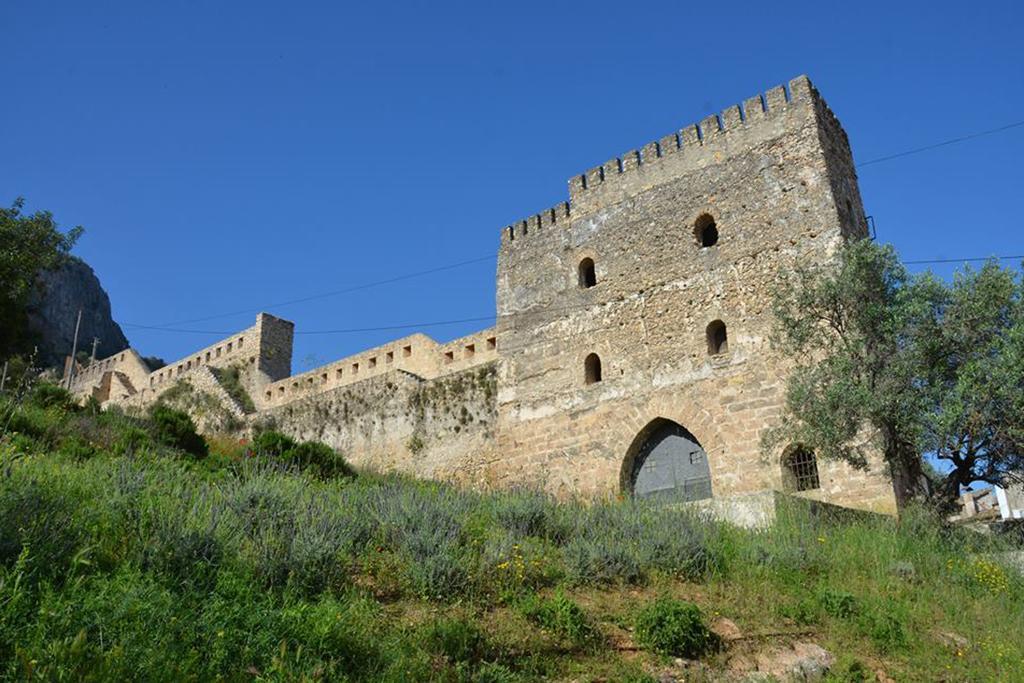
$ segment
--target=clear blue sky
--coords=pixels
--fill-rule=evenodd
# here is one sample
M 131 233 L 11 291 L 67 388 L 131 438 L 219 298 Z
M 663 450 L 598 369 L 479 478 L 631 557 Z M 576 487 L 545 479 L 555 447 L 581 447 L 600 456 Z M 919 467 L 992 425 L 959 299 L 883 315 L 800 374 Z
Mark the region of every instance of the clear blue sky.
M 0 110 L 0 202 L 26 196 L 29 209 L 48 208 L 62 225 L 87 228 L 77 252 L 93 266 L 112 297 L 115 315 L 139 351 L 175 359 L 218 336 L 136 329 L 242 310 L 496 253 L 500 227 L 567 198 L 568 177 L 791 78 L 807 72 L 843 122 L 860 162 L 1024 119 L 1024 11 L 1020 2 L 836 3 L 442 3 L 249 2 L 4 3 L 0 9 L 0 80 L 6 92 Z M 1024 126 L 1006 132 L 864 168 L 859 176 L 866 210 L 877 219 L 879 239 L 894 242 L 907 260 L 1024 253 L 1024 221 L 1018 211 L 1024 191 Z M 494 313 L 494 260 L 422 278 L 271 311 L 310 331 L 484 316 Z M 403 335 L 404 331 L 297 336 L 295 368 L 300 369 Z M 231 331 L 251 325 L 254 312 L 178 326 L 198 330 Z M 442 340 L 470 332 L 482 323 L 423 329 Z

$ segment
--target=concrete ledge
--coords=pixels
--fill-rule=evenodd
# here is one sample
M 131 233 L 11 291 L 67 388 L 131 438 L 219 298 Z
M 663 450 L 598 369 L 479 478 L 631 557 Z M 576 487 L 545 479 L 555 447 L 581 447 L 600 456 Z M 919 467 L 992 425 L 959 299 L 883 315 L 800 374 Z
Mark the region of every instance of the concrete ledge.
M 684 504 L 710 519 L 729 523 L 742 528 L 753 529 L 763 529 L 772 525 L 783 509 L 796 510 L 808 513 L 811 517 L 827 519 L 833 521 L 854 521 L 882 517 L 879 513 L 857 510 L 815 500 L 787 494 L 774 490 L 764 490 L 751 493 L 731 496 L 726 496 L 691 502 Z

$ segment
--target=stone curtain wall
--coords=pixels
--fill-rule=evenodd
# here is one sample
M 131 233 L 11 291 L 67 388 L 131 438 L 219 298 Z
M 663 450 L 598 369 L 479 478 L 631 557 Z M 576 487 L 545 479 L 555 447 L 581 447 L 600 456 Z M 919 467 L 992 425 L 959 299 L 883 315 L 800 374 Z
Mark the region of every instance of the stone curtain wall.
M 423 379 L 432 379 L 492 362 L 498 358 L 497 342 L 494 329 L 487 329 L 441 345 L 424 334 L 416 334 L 373 348 L 314 369 L 264 386 L 258 396 L 259 406 L 267 408 L 283 405 L 360 382 L 398 370 L 411 373 Z
M 504 229 L 499 258 L 498 289 L 500 361 L 498 375 L 499 449 L 478 477 L 497 485 L 511 485 L 527 480 L 544 481 L 548 491 L 561 495 L 608 496 L 629 488 L 622 468 L 638 434 L 656 418 L 673 419 L 692 433 L 707 451 L 715 496 L 782 487 L 781 454 L 766 459 L 760 448 L 761 434 L 780 416 L 788 361 L 768 344 L 772 325 L 770 290 L 779 272 L 797 263 L 827 263 L 845 234 L 865 234 L 863 213 L 845 135 L 805 77 L 747 101 L 742 111 L 732 108 L 570 180 L 571 206 L 546 212 Z M 892 511 L 892 490 L 877 459 L 869 473 L 856 473 L 838 464 L 820 462 L 822 489 L 804 494 L 837 503 Z M 715 320 L 726 325 L 728 350 L 710 356 L 706 329 Z M 719 235 L 715 246 L 703 247 L 694 230 L 703 215 L 712 218 Z M 590 353 L 600 356 L 602 381 L 587 385 L 583 363 Z M 583 259 L 593 260 L 596 286 L 582 287 L 578 267 Z
M 496 412 L 495 391 L 495 365 L 494 361 L 429 381 L 403 370 L 395 370 L 307 396 L 262 412 L 256 419 L 257 425 L 276 428 L 298 439 L 323 441 L 340 451 L 354 466 L 381 471 L 399 471 L 422 477 L 466 481 L 470 472 L 478 471 L 482 454 L 493 448 Z

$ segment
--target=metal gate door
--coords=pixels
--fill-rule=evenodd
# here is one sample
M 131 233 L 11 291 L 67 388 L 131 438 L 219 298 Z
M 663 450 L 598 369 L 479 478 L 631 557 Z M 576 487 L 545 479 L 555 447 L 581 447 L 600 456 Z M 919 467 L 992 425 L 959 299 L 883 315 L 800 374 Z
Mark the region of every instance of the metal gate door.
M 654 430 L 641 447 L 634 460 L 633 479 L 633 494 L 639 497 L 670 501 L 691 501 L 712 497 L 710 470 L 706 454 L 695 438 L 681 426 L 673 422 L 667 422 L 662 426 Z

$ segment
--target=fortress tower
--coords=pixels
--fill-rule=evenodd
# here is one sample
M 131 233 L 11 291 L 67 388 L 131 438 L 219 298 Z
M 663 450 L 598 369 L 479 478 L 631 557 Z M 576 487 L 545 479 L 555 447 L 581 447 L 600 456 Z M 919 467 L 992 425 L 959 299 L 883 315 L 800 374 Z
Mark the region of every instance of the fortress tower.
M 789 83 L 619 157 L 570 180 L 570 201 L 510 226 L 503 231 L 498 272 L 498 421 L 500 478 L 517 479 L 524 470 L 542 473 L 550 489 L 592 494 L 628 493 L 685 498 L 748 492 L 768 488 L 814 491 L 814 496 L 850 506 L 892 509 L 892 488 L 876 462 L 872 473 L 856 472 L 839 463 L 816 462 L 797 446 L 769 456 L 761 452 L 760 434 L 781 415 L 788 361 L 768 344 L 772 323 L 770 291 L 779 273 L 794 265 L 827 262 L 844 238 L 866 236 L 867 229 L 848 140 L 840 124 L 805 76 Z
M 298 438 L 326 440 L 357 465 L 456 480 L 479 486 L 537 486 L 557 495 L 592 497 L 635 495 L 687 501 L 774 489 L 841 505 L 894 512 L 893 489 L 879 458 L 861 472 L 842 463 L 821 461 L 797 443 L 763 453 L 760 438 L 781 416 L 786 379 L 793 361 L 770 345 L 772 285 L 796 264 L 828 264 L 844 239 L 866 237 L 867 229 L 847 136 L 806 76 L 798 78 L 570 179 L 569 201 L 502 229 L 497 274 L 497 326 L 442 345 L 419 333 L 295 376 L 290 375 L 292 324 L 262 314 L 245 338 L 218 343 L 147 377 L 139 368 L 124 369 L 109 359 L 82 374 L 76 390 L 143 407 L 179 382 L 189 382 L 230 402 L 216 384 L 224 366 L 238 366 L 254 406 L 231 408 L 248 426 L 272 425 Z M 125 378 L 119 397 L 94 385 L 120 372 Z

